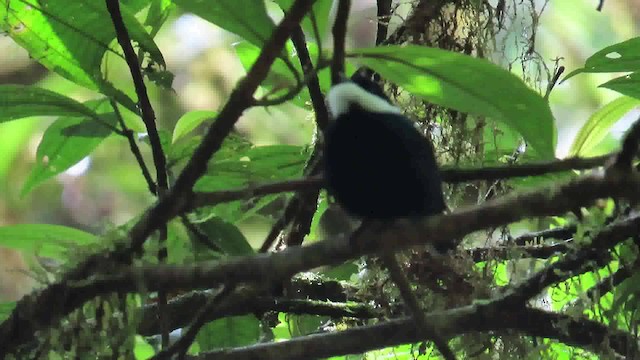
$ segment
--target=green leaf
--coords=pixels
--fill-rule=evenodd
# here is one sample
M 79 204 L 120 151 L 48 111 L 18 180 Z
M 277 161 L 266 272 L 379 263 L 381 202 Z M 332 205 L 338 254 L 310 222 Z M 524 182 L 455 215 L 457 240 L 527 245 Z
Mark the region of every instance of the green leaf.
M 553 158 L 555 153 L 556 131 L 554 120 L 547 102 L 515 75 L 485 60 L 435 48 L 408 45 L 410 46 L 389 46 L 354 50 L 349 57 L 355 57 L 358 63 L 369 67 L 380 73 L 384 78 L 433 103 L 471 114 L 491 117 L 508 125 L 522 135 L 529 145 L 535 149 L 545 158 Z
M 48 90 L 33 86 L 15 85 L 0 85 L 0 122 L 8 121 L 33 116 L 84 116 L 96 119 L 98 118 L 96 112 L 84 105 L 70 98 L 58 93 Z
M 24 195 L 46 180 L 66 170 L 87 156 L 107 137 L 113 132 L 106 125 L 115 126 L 117 119 L 106 99 L 100 100 L 92 100 L 85 103 L 86 107 L 100 113 L 100 120 L 83 117 L 61 117 L 47 128 L 38 147 L 36 155 L 36 165 L 22 188 L 21 195 Z
M 312 6 L 312 10 L 306 15 L 302 22 L 302 26 L 308 37 L 309 36 L 315 36 L 311 19 L 311 13 L 315 16 L 318 32 L 321 37 L 320 39 L 315 39 L 316 42 L 324 40 L 324 37 L 327 33 L 327 27 L 330 16 L 330 11 L 332 6 L 333 0 L 317 0 L 315 4 Z M 294 2 L 293 0 L 276 0 L 276 2 L 285 13 L 289 9 Z
M 152 0 L 144 23 L 145 26 L 149 26 L 151 28 L 150 33 L 153 38 L 156 35 L 160 28 L 165 22 L 175 7 L 171 0 Z
M 206 120 L 213 119 L 217 116 L 217 112 L 213 111 L 199 110 L 190 111 L 183 115 L 177 122 L 173 130 L 172 143 L 174 143 L 179 139 L 193 130 L 200 125 Z
M 194 191 L 214 191 L 243 186 L 256 182 L 275 181 L 300 176 L 307 157 L 303 147 L 288 145 L 271 145 L 254 147 L 230 154 L 226 157 L 214 156 L 213 162 L 206 174 L 195 185 Z
M 167 229 L 168 230 L 166 244 L 168 257 L 166 261 L 170 264 L 183 264 L 194 261 L 193 250 L 189 241 L 189 234 L 179 221 L 174 220 L 174 221 L 169 222 Z
M 100 72 L 103 56 L 108 51 L 120 55 L 120 51 L 109 45 L 115 38 L 115 31 L 104 1 L 80 0 L 39 2 L 35 0 L 18 0 L 14 1 L 2 0 L 0 4 L 0 27 L 17 43 L 28 51 L 31 56 L 47 68 L 76 83 L 91 89 L 98 90 L 108 93 L 114 93 L 111 84 L 107 83 Z M 141 2 L 121 1 L 121 12 L 131 38 L 139 44 L 141 48 L 148 52 L 154 62 L 164 67 L 164 60 L 160 51 L 153 40 L 134 16 Z M 131 3 L 135 7 L 132 11 L 126 4 Z
M 627 113 L 631 110 L 640 105 L 640 100 L 631 97 L 623 96 L 609 103 L 598 110 L 591 116 L 578 132 L 569 151 L 569 156 L 585 156 L 608 135 L 611 127 Z
M 281 58 L 277 58 L 271 67 L 267 78 L 261 83 L 261 87 L 268 91 L 274 97 L 284 93 L 296 85 L 296 78 L 289 68 Z M 234 49 L 243 67 L 248 71 L 253 65 L 261 52 L 261 48 L 246 41 L 242 41 L 234 44 Z M 298 106 L 304 106 L 305 102 L 309 100 L 309 95 L 303 90 L 291 101 Z M 301 74 L 301 70 L 298 62 L 291 61 L 299 74 Z
M 607 47 L 597 52 L 586 60 L 584 67 L 577 69 L 566 75 L 562 81 L 564 81 L 580 73 L 626 72 L 640 71 L 640 36 L 632 39 L 616 44 Z
M 253 44 L 260 46 L 269 38 L 275 26 L 272 20 L 268 15 L 264 1 L 260 0 L 218 0 L 214 1 L 202 0 L 174 0 L 175 3 L 186 11 L 191 12 L 216 25 L 223 29 L 235 34 L 239 36 Z
M 136 335 L 135 340 L 133 352 L 136 360 L 145 360 L 149 359 L 155 355 L 154 348 L 150 344 L 146 342 L 142 336 Z
M 65 254 L 68 250 L 72 250 L 72 246 L 77 245 L 83 246 L 97 244 L 97 237 L 89 233 L 77 229 L 59 225 L 41 224 L 20 224 L 0 227 L 0 246 L 13 249 L 35 253 L 39 256 L 47 257 L 55 259 L 63 259 Z
M 197 335 L 197 341 L 201 347 L 201 351 L 207 351 L 222 348 L 230 348 L 249 345 L 254 343 L 258 340 L 260 335 L 259 322 L 254 315 L 239 316 L 229 317 L 213 321 L 202 328 Z
M 613 79 L 599 86 L 605 88 L 615 91 L 621 94 L 626 95 L 640 100 L 640 89 L 637 88 L 640 84 L 640 72 L 634 72 L 634 73 Z
M 0 302 L 0 322 L 4 321 L 10 316 L 14 309 L 16 305 L 16 302 Z
M 254 253 L 253 249 L 246 238 L 238 228 L 238 227 L 231 223 L 225 221 L 218 217 L 213 217 L 203 222 L 196 224 L 202 232 L 226 254 L 233 256 L 249 255 Z

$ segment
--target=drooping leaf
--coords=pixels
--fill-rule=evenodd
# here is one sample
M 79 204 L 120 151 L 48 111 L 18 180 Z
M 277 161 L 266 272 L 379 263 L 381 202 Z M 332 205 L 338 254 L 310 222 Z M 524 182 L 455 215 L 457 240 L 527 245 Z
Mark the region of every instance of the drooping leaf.
M 259 322 L 254 315 L 246 315 L 244 316 L 235 316 L 216 320 L 206 325 L 198 332 L 197 341 L 200 345 L 202 351 L 207 351 L 222 348 L 230 348 L 249 345 L 254 343 L 259 339 L 260 335 Z
M 106 82 L 101 73 L 101 65 L 104 54 L 108 51 L 119 55 L 121 51 L 111 44 L 115 37 L 115 31 L 104 1 L 79 0 L 69 1 L 55 1 L 39 2 L 35 0 L 1 0 L 0 5 L 0 27 L 17 43 L 28 51 L 31 56 L 47 68 L 76 83 L 91 89 L 98 90 L 111 94 L 115 92 L 112 85 Z M 149 54 L 154 62 L 164 68 L 164 61 L 161 53 L 157 46 L 141 24 L 137 21 L 134 15 L 141 5 L 140 1 L 121 1 L 121 12 L 131 38 L 139 44 Z M 129 9 L 128 3 L 134 6 Z
M 109 102 L 105 99 L 92 100 L 85 103 L 86 107 L 95 111 L 99 114 L 99 118 L 75 117 L 61 117 L 47 128 L 38 147 L 36 155 L 36 165 L 23 186 L 21 194 L 24 195 L 46 180 L 66 170 L 87 156 L 108 136 L 112 134 L 112 127 L 116 125 L 117 119 L 111 109 Z
M 627 113 L 640 105 L 640 100 L 631 97 L 623 96 L 607 104 L 595 112 L 591 116 L 578 132 L 572 144 L 569 152 L 569 156 L 585 156 L 609 134 L 611 127 Z
M 640 72 L 634 72 L 634 73 L 613 79 L 599 86 L 605 88 L 618 92 L 618 93 L 632 97 L 636 99 L 640 99 L 640 89 L 637 88 L 640 84 Z
M 98 118 L 96 112 L 88 107 L 70 98 L 58 93 L 48 90 L 33 86 L 15 85 L 0 85 L 0 122 L 13 120 L 31 116 L 83 116 L 93 118 Z
M 627 72 L 640 71 L 640 36 L 632 39 L 616 44 L 607 47 L 597 52 L 586 60 L 584 67 L 575 70 L 565 76 L 564 81 L 580 73 Z
M 206 120 L 213 119 L 217 116 L 217 112 L 214 111 L 198 110 L 188 112 L 179 118 L 173 130 L 172 143 L 174 143 L 182 137 L 190 132 L 200 125 Z
M 3 247 L 34 253 L 40 256 L 56 259 L 62 259 L 71 246 L 78 245 L 83 246 L 95 244 L 97 239 L 94 235 L 88 233 L 77 229 L 59 225 L 41 224 L 20 224 L 0 227 L 0 246 Z
M 548 103 L 515 75 L 485 60 L 440 49 L 409 45 L 411 46 L 393 46 L 359 49 L 353 51 L 350 56 L 356 59 L 358 63 L 369 67 L 380 73 L 384 78 L 433 103 L 471 114 L 491 117 L 506 124 L 521 134 L 528 144 L 534 148 L 545 158 L 553 158 L 555 150 L 556 130 Z
M 249 255 L 254 253 L 253 249 L 246 238 L 238 228 L 238 227 L 218 217 L 213 217 L 203 222 L 196 224 L 206 236 L 207 234 L 207 238 L 224 251 L 225 254 L 233 256 Z
M 216 25 L 223 29 L 235 34 L 255 45 L 260 46 L 269 38 L 275 26 L 272 20 L 268 15 L 265 4 L 262 0 L 218 0 L 214 1 L 202 0 L 173 0 L 176 4 L 185 10 L 191 12 Z

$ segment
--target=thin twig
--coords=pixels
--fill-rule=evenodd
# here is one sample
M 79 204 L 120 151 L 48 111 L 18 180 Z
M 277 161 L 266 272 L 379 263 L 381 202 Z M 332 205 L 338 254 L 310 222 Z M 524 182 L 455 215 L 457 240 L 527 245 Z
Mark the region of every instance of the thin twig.
M 117 104 L 115 100 L 111 99 L 110 98 L 110 102 L 115 114 L 122 129 L 122 135 L 126 137 L 128 141 L 130 149 L 136 160 L 146 182 L 149 190 L 153 194 L 157 196 L 156 185 L 151 175 L 138 146 L 135 139 L 134 132 L 127 127 L 122 116 Z
M 625 136 L 622 144 L 622 148 L 616 160 L 615 167 L 623 171 L 631 171 L 632 162 L 637 152 L 638 148 L 638 144 L 640 141 L 640 116 L 632 126 Z
M 532 242 L 544 241 L 550 239 L 563 240 L 567 240 L 572 239 L 574 235 L 577 230 L 577 225 L 573 224 L 566 226 L 550 229 L 533 232 L 529 232 L 521 235 L 514 238 L 509 238 L 506 244 L 508 246 L 514 245 L 521 246 L 525 246 Z
M 611 257 L 610 253 L 602 250 L 611 248 L 621 242 L 637 234 L 640 227 L 640 215 L 636 214 L 624 220 L 610 225 L 604 228 L 592 239 L 591 244 L 580 248 L 573 254 L 569 254 L 559 261 L 550 265 L 516 286 L 506 295 L 500 301 L 506 306 L 510 306 L 514 304 L 522 304 L 537 294 L 550 285 L 561 282 L 585 272 L 591 267 L 599 267 L 608 261 Z M 596 263 L 589 266 L 590 262 Z
M 385 41 L 387 36 L 389 23 L 390 19 L 391 11 L 392 0 L 377 0 L 377 26 L 376 41 L 376 45 L 381 45 Z
M 545 259 L 555 255 L 567 253 L 570 249 L 571 240 L 566 241 L 561 243 L 550 245 L 514 246 L 501 246 L 469 249 L 465 251 L 474 262 L 480 262 L 490 260 L 510 260 L 522 258 L 530 258 Z
M 339 0 L 338 2 L 336 15 L 333 30 L 332 29 L 334 46 L 333 51 L 333 56 L 331 68 L 331 80 L 332 84 L 340 83 L 345 75 L 344 73 L 345 49 L 346 38 L 348 19 L 351 6 L 351 0 Z
M 457 183 L 471 181 L 487 181 L 541 175 L 572 170 L 583 170 L 602 165 L 613 156 L 613 154 L 591 158 L 572 158 L 542 163 L 521 164 L 517 165 L 497 167 L 489 167 L 465 169 L 441 169 L 442 180 L 449 183 Z M 256 186 L 252 185 L 244 188 L 233 190 L 226 190 L 204 193 L 195 193 L 192 200 L 186 203 L 186 207 L 180 210 L 184 212 L 197 208 L 242 199 L 278 193 L 317 189 L 325 185 L 321 176 L 313 176 L 306 178 L 287 180 L 281 182 L 269 183 Z
M 382 313 L 369 304 L 356 302 L 318 300 L 305 298 L 297 299 L 278 297 L 265 296 L 263 291 L 259 291 L 252 287 L 238 288 L 221 302 L 214 312 L 208 312 L 205 316 L 207 321 L 211 321 L 225 317 L 252 314 L 262 314 L 268 312 L 283 312 L 291 314 L 300 314 L 326 316 L 333 318 L 346 318 L 369 319 L 380 317 Z M 208 291 L 195 291 L 177 297 L 168 303 L 172 330 L 187 326 L 194 310 L 202 308 L 215 295 Z M 142 316 L 137 328 L 138 333 L 144 336 L 156 335 L 158 327 L 158 307 L 155 303 L 141 308 Z
M 317 71 L 314 71 L 312 61 L 306 45 L 306 41 L 304 33 L 301 27 L 297 27 L 293 32 L 291 38 L 299 58 L 301 66 L 305 74 L 305 77 L 309 77 L 307 84 L 318 128 L 323 132 L 324 132 L 329 122 L 329 116 L 327 108 L 324 102 L 324 97 L 321 91 Z
M 606 155 L 589 158 L 570 158 L 545 162 L 522 164 L 506 166 L 497 166 L 466 169 L 452 169 L 442 168 L 441 173 L 444 182 L 454 183 L 483 180 L 488 181 L 521 177 L 537 176 L 542 175 L 573 170 L 580 170 L 591 169 L 595 167 L 603 166 L 614 154 L 608 154 Z
M 393 281 L 396 285 L 400 293 L 403 300 L 411 312 L 417 328 L 429 339 L 431 339 L 444 358 L 448 360 L 455 360 L 456 356 L 450 348 L 446 340 L 439 334 L 435 328 L 429 324 L 429 321 L 421 307 L 415 294 L 412 289 L 408 279 L 401 268 L 395 254 L 390 251 L 384 251 L 380 256 L 388 270 Z
M 156 125 L 156 120 L 154 111 L 149 99 L 137 56 L 131 44 L 131 40 L 123 20 L 118 0 L 105 0 L 107 8 L 110 14 L 114 27 L 118 41 L 123 50 L 134 84 L 135 89 L 140 107 L 141 117 L 146 127 L 148 133 L 154 161 L 156 169 L 156 179 L 159 189 L 160 194 L 168 188 L 166 162 L 165 154 L 164 154 Z
M 204 306 L 200 307 L 194 316 L 192 321 L 188 328 L 176 342 L 169 347 L 155 355 L 151 360 L 169 360 L 174 354 L 178 354 L 178 358 L 184 358 L 184 355 L 195 340 L 196 337 L 200 329 L 205 325 L 208 320 L 208 314 L 213 313 L 219 305 L 228 295 L 232 293 L 235 288 L 233 285 L 224 285 L 218 294 L 210 298 Z

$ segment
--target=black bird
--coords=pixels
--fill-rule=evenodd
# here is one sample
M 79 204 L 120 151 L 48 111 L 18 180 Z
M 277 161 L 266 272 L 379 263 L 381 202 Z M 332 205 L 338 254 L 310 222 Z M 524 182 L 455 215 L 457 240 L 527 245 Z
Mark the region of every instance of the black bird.
M 324 153 L 325 163 L 325 175 L 328 191 L 347 212 L 364 219 L 387 220 L 402 217 L 428 216 L 440 213 L 445 209 L 440 175 L 431 144 L 418 130 L 412 121 L 402 115 L 401 110 L 392 104 L 380 85 L 362 73 L 356 73 L 350 80 L 334 85 L 327 94 L 327 103 L 332 119 L 326 133 Z

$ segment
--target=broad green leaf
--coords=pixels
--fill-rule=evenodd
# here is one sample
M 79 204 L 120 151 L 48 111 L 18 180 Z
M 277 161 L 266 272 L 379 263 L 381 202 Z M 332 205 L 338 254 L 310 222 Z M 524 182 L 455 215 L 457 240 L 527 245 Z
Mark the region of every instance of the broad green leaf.
M 133 352 L 136 360 L 145 360 L 149 359 L 155 355 L 154 348 L 150 344 L 146 342 L 142 336 L 136 335 L 135 340 Z
M 7 319 L 11 314 L 16 306 L 16 302 L 0 302 L 0 323 Z
M 99 119 L 83 117 L 61 117 L 47 128 L 38 147 L 36 155 L 36 165 L 23 186 L 21 194 L 24 195 L 46 180 L 66 170 L 90 154 L 107 136 L 111 135 L 112 131 L 108 126 L 114 127 L 118 121 L 113 113 L 108 100 L 102 99 L 100 100 L 92 100 L 85 103 L 86 107 L 95 111 L 100 114 Z
M 614 151 L 620 147 L 621 143 L 620 138 L 609 133 L 605 137 L 589 150 L 583 153 L 582 156 L 587 157 L 594 157 L 608 154 Z
M 580 73 L 626 72 L 640 71 L 640 36 L 632 39 L 616 44 L 607 47 L 597 52 L 586 60 L 584 67 L 575 70 L 565 76 L 564 81 Z
M 308 157 L 303 147 L 284 145 L 278 145 L 254 147 L 248 147 L 242 142 L 230 142 L 227 146 L 227 139 L 223 147 L 214 157 L 209 166 L 206 174 L 195 184 L 195 191 L 205 192 L 237 188 L 252 184 L 287 179 L 301 176 L 303 167 Z M 235 223 L 255 215 L 258 210 L 275 200 L 279 195 L 264 196 L 258 200 L 254 199 L 245 199 L 216 205 L 213 209 L 202 209 L 202 211 L 214 214 L 229 222 Z
M 305 17 L 302 22 L 302 26 L 307 36 L 315 36 L 313 26 L 311 19 L 312 14 L 314 15 L 320 39 L 315 39 L 316 42 L 324 40 L 324 38 L 327 34 L 327 28 L 330 17 L 330 11 L 332 6 L 333 0 L 317 0 L 312 9 Z M 294 0 L 276 0 L 276 2 L 281 8 L 285 12 L 289 9 L 294 2 Z
M 254 315 L 247 315 L 243 316 L 234 316 L 216 320 L 206 325 L 199 331 L 196 339 L 200 346 L 202 351 L 207 351 L 222 348 L 231 348 L 253 344 L 259 339 L 260 335 L 259 322 Z
M 206 120 L 213 119 L 217 116 L 217 112 L 214 111 L 198 110 L 188 112 L 181 117 L 177 122 L 173 130 L 172 143 L 174 143 L 179 139 L 193 130 L 200 125 Z
M 176 4 L 185 10 L 191 12 L 216 25 L 223 29 L 235 34 L 255 45 L 260 46 L 269 38 L 275 26 L 271 18 L 268 16 L 265 4 L 263 0 L 218 0 L 214 1 L 202 0 L 173 0 Z
M 604 139 L 609 133 L 611 127 L 627 113 L 631 110 L 640 105 L 640 100 L 631 97 L 623 96 L 609 103 L 598 110 L 590 117 L 577 134 L 569 151 L 569 156 L 584 156 Z
M 253 249 L 238 227 L 218 217 L 213 217 L 203 222 L 196 224 L 202 232 L 207 235 L 207 238 L 215 244 L 227 254 L 233 256 L 249 255 L 254 253 Z
M 290 314 L 287 318 L 291 331 L 292 337 L 296 337 L 308 335 L 318 331 L 319 327 L 329 319 L 323 316 L 309 315 L 302 315 Z
M 31 116 L 84 116 L 92 118 L 98 118 L 96 112 L 84 105 L 70 98 L 55 92 L 33 86 L 15 85 L 0 85 L 0 122 L 13 120 Z
M 354 50 L 349 56 L 354 58 L 359 63 L 369 67 L 380 73 L 384 78 L 433 103 L 471 114 L 491 117 L 506 124 L 518 132 L 543 158 L 553 158 L 555 153 L 556 131 L 552 114 L 547 102 L 515 75 L 485 60 L 435 48 L 408 45 L 410 46 L 389 46 Z
M 222 190 L 246 185 L 257 182 L 275 181 L 293 177 L 300 176 L 307 157 L 302 147 L 289 145 L 271 145 L 254 147 L 232 154 L 225 158 L 215 157 L 206 174 L 195 185 L 194 191 L 211 191 Z
M 636 99 L 640 99 L 640 89 L 638 88 L 640 85 L 640 72 L 634 72 L 634 73 L 619 77 L 609 81 L 599 86 L 605 88 L 618 92 L 618 93 L 632 97 Z
M 170 264 L 183 264 L 194 261 L 193 253 L 189 238 L 188 230 L 184 228 L 180 222 L 176 220 L 169 222 L 167 229 L 168 230 L 166 244 L 168 256 L 166 261 Z
M 34 253 L 40 256 L 56 259 L 62 259 L 67 251 L 72 249 L 72 247 L 78 245 L 83 246 L 97 244 L 97 237 L 89 233 L 76 229 L 60 225 L 40 224 L 20 224 L 0 227 L 0 246 L 3 247 Z
M 115 38 L 115 31 L 104 1 L 81 0 L 67 1 L 53 1 L 39 2 L 35 0 L 0 0 L 0 26 L 14 41 L 27 50 L 32 57 L 49 69 L 76 83 L 91 89 L 98 90 L 108 93 L 113 93 L 112 85 L 106 82 L 101 73 L 101 65 L 104 54 L 108 51 L 120 55 L 120 50 L 110 45 Z M 132 39 L 150 54 L 152 61 L 164 67 L 163 57 L 153 40 L 134 16 L 135 10 L 130 10 L 127 1 L 121 1 L 121 10 L 123 18 Z M 132 6 L 139 7 L 140 1 L 133 1 Z

